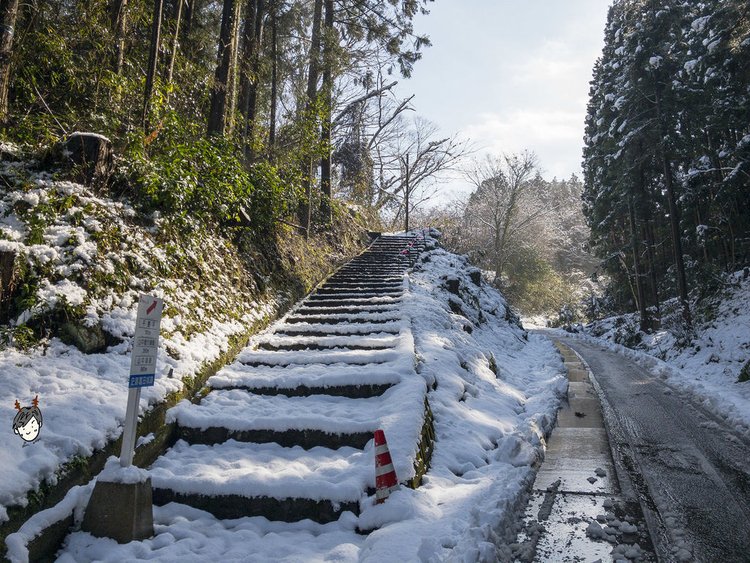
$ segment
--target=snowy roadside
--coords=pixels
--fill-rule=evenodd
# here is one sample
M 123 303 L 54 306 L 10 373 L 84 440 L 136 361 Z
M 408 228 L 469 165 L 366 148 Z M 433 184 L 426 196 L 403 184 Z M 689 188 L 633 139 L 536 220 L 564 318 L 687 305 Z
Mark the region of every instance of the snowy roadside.
M 527 334 L 513 320 L 502 297 L 487 285 L 480 287 L 471 280 L 472 270 L 464 259 L 439 249 L 424 254 L 426 259 L 410 276 L 410 286 L 402 311 L 411 321 L 418 371 L 430 389 L 428 397 L 434 417 L 436 440 L 431 466 L 419 489 L 400 488 L 382 506 L 363 501 L 359 518 L 348 512 L 331 524 L 273 522 L 261 517 L 219 520 L 204 512 L 176 504 L 154 508 L 156 536 L 149 540 L 123 545 L 80 532 L 70 535 L 57 560 L 65 562 L 141 560 L 200 561 L 210 557 L 230 561 L 451 561 L 497 560 L 501 555 L 496 546 L 502 544 L 534 474 L 534 463 L 543 456 L 545 434 L 550 430 L 567 383 L 559 354 L 545 337 Z M 379 527 L 365 537 L 354 530 Z
M 581 339 L 602 345 L 633 360 L 690 397 L 694 401 L 724 420 L 741 434 L 750 440 L 750 381 L 738 382 L 740 372 L 750 359 L 750 278 L 744 278 L 742 271 L 729 276 L 730 288 L 721 299 L 710 304 L 697 314 L 695 333 L 689 346 L 680 346 L 677 337 L 669 330 L 661 329 L 651 334 L 637 332 L 637 315 L 627 315 L 601 320 L 569 332 L 558 329 L 545 329 L 550 332 Z M 636 340 L 635 349 L 618 342 Z

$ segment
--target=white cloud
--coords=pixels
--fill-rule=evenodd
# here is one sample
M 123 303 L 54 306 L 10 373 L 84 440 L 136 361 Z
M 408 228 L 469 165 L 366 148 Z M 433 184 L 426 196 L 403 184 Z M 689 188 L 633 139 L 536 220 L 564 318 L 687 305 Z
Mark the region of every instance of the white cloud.
M 522 59 L 515 61 L 509 65 L 510 77 L 515 84 L 547 84 L 551 82 L 575 85 L 578 78 L 589 75 L 591 70 L 591 61 L 572 50 L 568 43 L 557 41 L 546 41 L 538 49 Z
M 477 122 L 471 124 L 463 131 L 480 148 L 481 152 L 498 155 L 504 153 L 516 153 L 526 149 L 534 151 L 538 155 L 542 168 L 550 175 L 566 177 L 573 173 L 580 174 L 579 167 L 583 129 L 581 113 L 576 111 L 533 109 L 511 109 L 502 113 L 485 113 L 478 116 Z

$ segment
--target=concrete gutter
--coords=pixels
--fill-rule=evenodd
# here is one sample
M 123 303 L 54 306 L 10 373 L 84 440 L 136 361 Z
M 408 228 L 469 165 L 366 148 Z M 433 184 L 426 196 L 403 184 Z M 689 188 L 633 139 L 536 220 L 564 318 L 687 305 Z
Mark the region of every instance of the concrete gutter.
M 513 547 L 515 559 L 522 562 L 541 561 L 570 561 L 621 560 L 654 561 L 649 532 L 631 487 L 626 483 L 624 492 L 613 459 L 600 401 L 587 366 L 575 352 L 563 344 L 556 342 L 568 372 L 569 386 L 567 400 L 558 412 L 557 424 L 548 441 L 544 461 L 537 474 L 524 518 L 523 528 Z

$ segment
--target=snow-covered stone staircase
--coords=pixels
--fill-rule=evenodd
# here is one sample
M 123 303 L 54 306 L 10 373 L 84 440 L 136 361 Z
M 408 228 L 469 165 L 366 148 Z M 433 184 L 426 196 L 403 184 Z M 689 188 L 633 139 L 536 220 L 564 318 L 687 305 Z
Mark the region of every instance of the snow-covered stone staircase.
M 170 411 L 169 419 L 177 423 L 179 441 L 150 467 L 155 503 L 181 502 L 210 512 L 221 519 L 260 515 L 275 520 L 295 521 L 308 518 L 321 522 L 336 520 L 343 511 L 360 512 L 360 503 L 373 493 L 375 481 L 373 431 L 384 428 L 400 481 L 414 479 L 426 423 L 426 383 L 415 371 L 414 345 L 409 320 L 398 311 L 408 283 L 406 273 L 424 246 L 420 238 L 401 236 L 381 236 L 361 255 L 344 266 L 284 318 L 252 342 L 235 361 L 209 380 L 211 391 L 198 403 L 183 401 Z

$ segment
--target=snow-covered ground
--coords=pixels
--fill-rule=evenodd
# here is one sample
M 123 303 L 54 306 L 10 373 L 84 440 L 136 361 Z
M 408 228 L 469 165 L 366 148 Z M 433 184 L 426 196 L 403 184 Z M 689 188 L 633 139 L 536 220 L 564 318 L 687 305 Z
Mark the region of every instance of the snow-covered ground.
M 480 287 L 469 278 L 472 270 L 463 258 L 437 248 L 427 253 L 408 278 L 408 289 L 401 306 L 402 316 L 410 322 L 415 351 L 406 351 L 416 362 L 416 377 L 427 383 L 429 403 L 433 412 L 436 440 L 430 468 L 418 489 L 400 488 L 383 505 L 372 504 L 372 497 L 361 500 L 359 517 L 347 511 L 335 522 L 321 525 L 307 520 L 295 523 L 273 522 L 261 517 L 220 520 L 205 512 L 174 503 L 154 508 L 155 536 L 149 540 L 122 545 L 80 531 L 69 535 L 58 561 L 203 561 L 210 559 L 229 561 L 494 561 L 499 555 L 495 546 L 510 538 L 504 536 L 534 475 L 533 464 L 543 456 L 545 435 L 550 429 L 567 384 L 559 354 L 545 337 L 527 334 L 515 321 L 501 295 L 485 284 Z M 9 540 L 14 558 L 23 559 L 22 543 L 48 515 L 41 513 Z M 91 490 L 88 486 L 71 491 L 67 506 L 82 506 Z M 356 529 L 374 529 L 372 533 L 362 536 Z M 285 428 L 293 421 L 282 421 Z
M 60 180 L 23 155 L 17 148 L 3 143 L 1 150 L 14 158 L 0 160 L 0 252 L 3 262 L 14 256 L 15 270 L 22 274 L 13 297 L 15 304 L 13 318 L 0 320 L 0 474 L 0 525 L 8 520 L 8 506 L 24 506 L 44 482 L 54 485 L 62 467 L 71 466 L 121 435 L 124 420 L 132 340 L 139 297 L 144 292 L 165 300 L 155 385 L 142 390 L 141 414 L 177 391 L 228 350 L 231 342 L 271 319 L 290 303 L 293 290 L 276 286 L 286 268 L 306 284 L 357 247 L 356 241 L 332 249 L 330 256 L 301 259 L 297 255 L 304 247 L 295 236 L 279 235 L 280 263 L 247 266 L 257 249 L 250 248 L 244 256 L 218 231 L 196 223 L 187 225 L 135 208 L 127 199 L 117 200 L 76 183 Z M 86 354 L 56 338 L 48 338 L 50 325 L 58 335 L 60 319 L 70 319 L 78 329 L 97 331 L 108 339 L 98 352 Z M 11 427 L 18 407 L 30 407 L 37 397 L 43 423 L 37 440 L 26 444 Z M 41 326 L 41 342 L 29 338 L 31 322 Z M 306 270 L 295 273 L 293 263 Z
M 741 370 L 750 360 L 750 279 L 741 271 L 727 277 L 723 292 L 698 304 L 692 303 L 695 329 L 693 335 L 686 335 L 682 328 L 673 302 L 666 304 L 662 328 L 650 334 L 638 331 L 638 318 L 636 314 L 608 318 L 585 326 L 575 325 L 572 335 L 600 343 L 636 361 L 683 392 L 750 438 L 750 381 L 738 382 Z
M 14 329 L 35 316 L 42 316 L 58 306 L 84 308 L 86 326 L 99 325 L 121 343 L 110 346 L 102 353 L 86 354 L 56 338 L 27 351 L 15 346 L 0 347 L 0 476 L 0 524 L 8 519 L 7 507 L 27 504 L 27 493 L 37 490 L 43 480 L 54 485 L 59 466 L 78 457 L 86 457 L 120 435 L 125 415 L 131 344 L 139 295 L 144 291 L 165 299 L 168 306 L 161 323 L 162 331 L 155 386 L 143 389 L 141 412 L 183 387 L 182 379 L 195 376 L 202 367 L 226 351 L 231 337 L 245 332 L 255 322 L 272 315 L 278 305 L 273 295 L 264 301 L 247 299 L 243 307 L 225 307 L 232 312 L 220 317 L 211 307 L 227 303 L 225 294 L 234 282 L 232 269 L 224 267 L 219 237 L 201 237 L 192 248 L 170 249 L 173 242 L 156 227 L 143 228 L 131 206 L 97 196 L 79 184 L 53 180 L 51 174 L 27 171 L 24 162 L 3 162 L 0 168 L 5 183 L 16 182 L 20 189 L 0 191 L 0 251 L 16 254 L 37 285 L 28 292 L 28 308 L 8 325 L 0 325 L 0 343 Z M 28 444 L 13 432 L 12 425 L 16 412 L 15 401 L 23 408 L 31 405 L 36 396 L 43 419 L 38 439 Z M 192 281 L 169 276 L 179 258 L 202 263 L 211 275 L 198 289 Z M 189 314 L 201 317 L 191 321 Z

